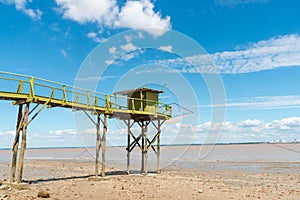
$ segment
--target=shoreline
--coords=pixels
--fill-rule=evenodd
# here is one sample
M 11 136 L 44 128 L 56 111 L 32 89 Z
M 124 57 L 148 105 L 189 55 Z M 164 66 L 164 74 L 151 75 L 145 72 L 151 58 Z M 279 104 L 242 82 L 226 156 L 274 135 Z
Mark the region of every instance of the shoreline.
M 265 163 L 261 166 L 257 163 L 260 167 L 259 171 L 244 170 L 253 168 L 253 163 L 222 163 L 218 162 L 204 163 L 196 168 L 163 168 L 161 174 L 150 173 L 146 176 L 140 174 L 138 168 L 132 170 L 130 175 L 126 175 L 126 171 L 108 167 L 106 177 L 97 181 L 89 181 L 87 177 L 91 177 L 94 172 L 94 162 L 59 161 L 25 160 L 24 179 L 29 185 L 29 189 L 21 190 L 10 188 L 0 191 L 0 196 L 6 195 L 7 200 L 39 199 L 37 195 L 39 191 L 46 191 L 51 195 L 49 199 L 65 199 L 69 200 L 74 199 L 89 199 L 93 200 L 100 199 L 194 199 L 221 200 L 240 199 L 244 198 L 252 200 L 257 199 L 271 200 L 276 199 L 282 199 L 297 200 L 300 194 L 299 188 L 300 184 L 300 163 L 293 164 L 287 163 Z M 0 164 L 0 172 L 9 168 L 9 166 L 4 164 Z M 0 180 L 4 181 L 7 177 L 2 174 Z M 227 165 L 234 166 L 228 168 Z
M 0 196 L 6 196 L 5 200 L 37 199 L 38 191 L 46 191 L 51 195 L 50 199 L 73 199 L 89 199 L 93 200 L 102 199 L 192 199 L 218 200 L 247 199 L 253 200 L 262 199 L 266 200 L 281 199 L 298 200 L 300 195 L 300 159 L 299 155 L 300 145 L 290 144 L 277 145 L 263 144 L 244 144 L 240 145 L 190 146 L 164 146 L 161 150 L 161 174 L 151 173 L 147 176 L 140 174 L 140 149 L 135 149 L 131 155 L 131 175 L 126 175 L 126 150 L 122 147 L 107 147 L 106 177 L 97 181 L 89 181 L 88 177 L 93 177 L 95 165 L 94 160 L 94 148 L 81 148 L 27 149 L 25 157 L 23 180 L 30 184 L 28 189 L 22 190 L 10 188 L 0 190 Z M 11 157 L 11 150 L 0 150 L 0 183 L 9 179 Z M 149 172 L 156 172 L 156 160 L 152 151 L 149 155 Z
M 161 146 L 161 161 L 163 165 L 176 161 L 179 163 L 190 162 L 212 162 L 216 161 L 225 162 L 290 162 L 300 162 L 300 145 L 290 144 L 244 144 L 240 145 L 234 144 L 236 145 L 222 145 L 188 146 Z M 50 148 L 45 149 L 27 149 L 25 152 L 25 160 L 72 160 L 93 161 L 95 157 L 95 148 Z M 127 154 L 125 147 L 107 147 L 106 156 L 107 162 L 112 164 L 117 163 L 115 164 L 126 162 Z M 0 162 L 11 161 L 11 149 L 7 150 L 0 150 Z M 135 148 L 131 153 L 131 160 L 135 163 L 139 163 L 141 153 L 139 149 Z M 156 157 L 153 151 L 149 151 L 149 162 L 156 162 Z
M 74 200 L 89 199 L 93 200 L 102 199 L 201 199 L 209 200 L 256 199 L 272 200 L 279 199 L 299 200 L 300 192 L 300 161 L 299 157 L 300 145 L 290 144 L 273 145 L 267 144 L 241 144 L 239 145 L 189 146 L 162 146 L 161 151 L 161 174 L 151 173 L 147 176 L 140 174 L 141 153 L 139 149 L 133 150 L 131 158 L 131 175 L 126 175 L 126 150 L 122 147 L 108 147 L 106 153 L 106 177 L 97 181 L 89 181 L 88 178 L 93 176 L 95 168 L 94 157 L 95 148 L 83 148 L 27 149 L 26 152 L 24 166 L 23 181 L 30 183 L 28 189 L 22 190 L 8 187 L 0 190 L 0 199 L 10 200 L 36 199 L 39 191 L 46 191 L 51 195 L 50 199 L 59 199 Z M 0 183 L 9 180 L 11 157 L 11 150 L 0 150 Z M 156 172 L 156 157 L 152 151 L 149 155 L 149 172 Z
M 159 146 L 164 147 L 179 147 L 198 146 L 218 146 L 237 145 L 255 145 L 259 144 L 264 145 L 289 145 L 291 144 L 300 145 L 300 142 L 296 141 L 298 142 L 286 142 L 282 143 L 276 142 L 250 142 L 232 143 L 226 143 L 208 144 L 162 144 Z M 83 147 L 85 146 L 73 146 L 75 147 L 69 146 L 65 146 L 67 147 L 27 147 L 26 149 L 30 150 L 41 149 L 76 149 L 89 148 L 87 149 L 95 148 L 95 146 Z M 107 148 L 126 148 L 126 146 L 125 145 L 122 145 L 118 146 L 107 146 Z M 0 150 L 11 150 L 11 148 L 0 148 Z

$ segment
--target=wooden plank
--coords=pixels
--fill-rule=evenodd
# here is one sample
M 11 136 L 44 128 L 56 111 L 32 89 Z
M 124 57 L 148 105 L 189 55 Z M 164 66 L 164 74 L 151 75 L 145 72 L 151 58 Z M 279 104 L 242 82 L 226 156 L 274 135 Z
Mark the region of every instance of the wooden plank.
M 159 131 L 153 138 L 151 141 L 147 138 L 148 143 L 149 143 L 147 147 L 147 150 L 149 150 L 150 146 L 152 148 L 155 153 L 156 153 L 156 150 L 153 145 L 155 142 L 157 137 L 160 133 Z
M 143 150 L 141 145 L 140 145 L 139 141 L 142 137 L 142 132 L 136 139 L 133 133 L 131 131 L 130 134 L 133 138 L 134 140 L 130 145 L 131 149 L 130 147 L 130 153 L 134 148 L 137 144 L 141 150 L 142 151 Z

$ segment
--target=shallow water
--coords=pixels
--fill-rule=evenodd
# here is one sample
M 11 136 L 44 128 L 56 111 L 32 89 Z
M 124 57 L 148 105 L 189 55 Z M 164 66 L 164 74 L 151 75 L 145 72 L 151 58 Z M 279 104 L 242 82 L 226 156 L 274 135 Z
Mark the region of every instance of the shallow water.
M 196 168 L 203 167 L 202 165 L 208 166 L 208 168 L 221 169 L 229 168 L 239 170 L 254 171 L 270 167 L 269 163 L 266 167 L 266 163 L 282 162 L 295 163 L 299 166 L 300 160 L 300 144 L 240 144 L 238 145 L 218 145 L 214 146 L 210 145 L 198 146 L 161 146 L 161 168 Z M 25 157 L 26 160 L 65 160 L 88 161 L 94 161 L 95 149 L 93 148 L 60 148 L 58 149 L 27 149 Z M 106 152 L 107 164 L 115 168 L 126 169 L 127 157 L 127 153 L 124 147 L 108 147 Z M 139 169 L 141 157 L 140 151 L 137 147 L 131 154 L 131 167 Z M 0 150 L 0 162 L 5 163 L 9 163 L 11 159 L 11 150 Z M 149 167 L 155 170 L 156 164 L 156 157 L 152 150 L 149 153 Z M 212 165 L 206 165 L 210 162 L 215 163 Z M 271 169 L 276 172 L 276 166 Z M 249 165 L 250 162 L 257 163 L 252 165 Z M 240 163 L 246 163 L 244 165 Z

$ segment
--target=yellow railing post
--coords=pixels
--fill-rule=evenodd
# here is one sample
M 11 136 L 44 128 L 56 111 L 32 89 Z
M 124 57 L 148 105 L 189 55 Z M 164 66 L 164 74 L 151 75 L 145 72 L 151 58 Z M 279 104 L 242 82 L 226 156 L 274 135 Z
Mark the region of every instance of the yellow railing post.
M 117 105 L 116 100 L 117 102 L 116 98 L 116 94 L 114 94 L 114 108 L 116 108 L 116 103 Z
M 170 116 L 172 116 L 172 107 L 170 106 L 168 106 L 168 109 L 166 114 Z
M 88 109 L 91 105 L 90 100 L 90 92 L 88 90 L 86 96 L 87 94 L 87 105 L 86 103 Z
M 34 98 L 34 78 L 32 77 L 30 77 L 30 81 L 29 84 L 30 82 L 30 87 L 29 96 L 27 100 L 27 102 L 31 102 Z
M 20 80 L 18 88 L 17 93 L 22 93 L 23 91 L 23 87 L 24 81 L 22 80 Z
M 135 111 L 135 104 L 134 99 L 131 99 L 132 103 L 131 101 L 132 105 L 133 106 L 131 106 L 133 111 Z
M 66 86 L 64 84 L 62 87 L 62 94 L 63 92 L 62 97 L 63 104 L 65 104 L 67 100 L 66 90 Z
M 111 105 L 110 96 L 109 95 L 105 95 L 106 97 L 106 111 L 107 113 L 111 113 Z
M 140 102 L 141 106 L 140 109 L 142 111 L 144 111 L 143 102 L 143 94 L 141 89 L 140 94 Z
M 75 101 L 75 103 L 79 103 L 79 96 L 80 95 L 76 94 Z
M 155 110 L 154 116 L 157 117 L 158 113 L 158 102 L 154 102 L 154 106 Z
M 95 96 L 94 105 L 95 107 L 98 106 L 98 98 L 99 97 Z
M 52 88 L 52 90 L 50 98 L 53 99 L 54 98 L 55 88 Z

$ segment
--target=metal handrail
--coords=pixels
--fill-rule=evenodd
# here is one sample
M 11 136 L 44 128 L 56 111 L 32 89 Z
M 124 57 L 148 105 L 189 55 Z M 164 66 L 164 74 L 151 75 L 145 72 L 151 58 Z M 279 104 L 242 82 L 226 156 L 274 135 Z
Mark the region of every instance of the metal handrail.
M 55 91 L 60 91 L 62 96 L 58 99 L 64 102 L 73 103 L 79 103 L 75 102 L 81 97 L 85 97 L 84 103 L 80 103 L 87 106 L 99 106 L 98 101 L 105 102 L 107 108 L 112 109 L 112 108 L 119 109 L 126 108 L 126 110 L 129 110 L 128 105 L 126 106 L 121 105 L 117 100 L 119 99 L 135 102 L 149 102 L 154 104 L 157 109 L 157 114 L 165 114 L 171 116 L 171 108 L 167 104 L 160 102 L 152 100 L 135 98 L 117 95 L 111 95 L 99 92 L 87 90 L 81 88 L 44 79 L 26 75 L 22 75 L 13 73 L 0 71 L 0 80 L 13 81 L 18 81 L 18 91 L 2 91 L 3 92 L 9 92 L 17 94 L 28 94 L 30 99 L 32 99 L 36 96 L 40 96 L 39 93 L 35 94 L 36 90 L 33 88 L 37 87 L 49 89 L 49 96 L 41 95 L 46 98 L 53 99 Z M 165 111 L 162 113 L 159 112 L 159 108 L 165 107 Z M 26 90 L 30 89 L 24 93 L 23 89 L 26 84 Z M 136 111 L 133 105 L 132 111 Z M 72 96 L 72 100 L 67 98 Z M 111 101 L 113 97 L 115 101 Z M 2 89 L 0 87 L 0 92 Z

